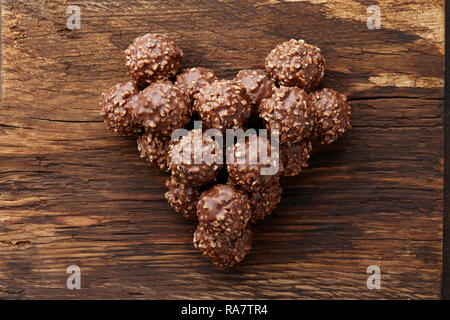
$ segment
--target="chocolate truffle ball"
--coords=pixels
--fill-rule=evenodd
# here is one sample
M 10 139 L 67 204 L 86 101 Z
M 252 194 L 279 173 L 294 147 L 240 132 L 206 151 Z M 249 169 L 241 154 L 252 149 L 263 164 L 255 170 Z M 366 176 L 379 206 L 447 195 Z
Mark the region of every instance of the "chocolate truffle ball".
M 251 216 L 251 212 L 248 198 L 246 194 L 230 185 L 218 184 L 207 190 L 202 193 L 197 205 L 197 212 L 199 223 L 206 231 L 215 238 L 219 238 L 231 240 L 239 236 L 248 223 Z
M 250 221 L 251 223 L 255 223 L 259 222 L 263 220 L 272 213 L 281 200 L 281 196 L 282 190 L 280 183 L 276 182 L 278 183 L 274 183 L 267 188 L 259 191 L 250 193 L 249 196 L 249 200 L 252 213 Z
M 133 119 L 138 123 L 144 126 L 147 131 L 156 133 L 162 136 L 170 136 L 175 129 L 181 128 L 190 121 L 191 111 L 189 98 L 185 92 L 170 82 L 158 82 L 151 85 L 141 92 L 137 100 L 136 106 L 133 111 Z
M 170 138 L 147 132 L 139 137 L 137 140 L 138 148 L 141 157 L 147 160 L 150 165 L 158 168 L 164 172 L 169 172 L 170 170 L 168 166 L 167 159 L 167 154 L 170 143 Z
M 283 165 L 283 169 L 282 176 L 294 176 L 299 174 L 302 170 L 304 168 L 308 166 L 308 162 L 312 148 L 311 142 L 308 140 L 303 140 L 297 143 L 293 143 L 285 144 L 280 146 L 280 152 L 281 158 Z
M 283 87 L 277 88 L 271 98 L 265 99 L 262 101 L 259 107 L 260 116 L 263 120 L 265 128 L 270 131 L 274 130 L 278 130 L 279 134 L 280 143 L 285 143 L 289 142 L 293 143 L 310 137 L 314 126 L 315 112 L 311 104 L 309 95 L 302 89 L 295 87 Z
M 241 262 L 250 251 L 252 244 L 252 234 L 250 226 L 248 224 L 241 232 L 240 236 L 231 240 L 226 238 L 221 237 L 217 238 L 207 232 L 203 226 L 200 224 L 194 234 L 194 246 L 200 250 L 202 254 L 212 261 L 215 265 L 226 267 L 232 267 L 237 263 Z
M 192 101 L 196 100 L 198 96 L 200 89 L 208 86 L 212 83 L 217 80 L 217 78 L 213 71 L 206 68 L 199 67 L 195 68 L 187 69 L 177 76 L 176 80 L 176 84 L 186 92 L 190 97 Z
M 172 172 L 179 180 L 194 186 L 201 186 L 216 180 L 217 175 L 223 164 L 223 155 L 222 146 L 216 141 L 204 133 L 199 129 L 190 130 L 188 135 L 182 137 L 177 141 L 172 142 L 169 151 L 169 166 Z
M 102 98 L 99 104 L 101 109 L 100 114 L 104 119 L 107 128 L 124 135 L 132 135 L 140 131 L 142 127 L 137 124 L 132 118 L 132 112 L 136 105 L 136 101 L 139 93 L 139 91 L 135 83 L 130 81 L 126 83 L 118 84 L 109 89 L 108 93 L 102 93 Z
M 269 139 L 254 135 L 243 141 L 236 142 L 232 150 L 234 154 L 234 160 L 228 160 L 227 168 L 229 174 L 228 183 L 232 185 L 237 186 L 249 192 L 264 189 L 274 183 L 278 183 L 280 172 L 280 164 L 279 149 L 272 150 Z
M 172 176 L 171 178 L 166 181 L 166 186 L 169 190 L 165 193 L 165 197 L 174 210 L 179 213 L 184 217 L 191 220 L 197 220 L 197 204 L 199 200 L 201 193 L 201 189 L 179 181 L 176 177 Z
M 266 69 L 273 79 L 281 85 L 290 86 L 297 86 L 304 89 L 309 92 L 319 86 L 324 75 L 325 67 L 325 59 L 321 54 L 321 50 L 315 46 L 307 44 L 304 40 L 296 40 L 292 39 L 279 45 L 268 54 L 265 65 Z
M 217 80 L 209 86 L 200 89 L 198 99 L 194 103 L 194 109 L 198 114 L 203 123 L 206 128 L 215 128 L 224 131 L 230 129 L 242 128 L 249 117 L 251 113 L 251 105 L 248 96 L 244 87 L 229 80 Z
M 351 107 L 347 100 L 346 96 L 335 91 L 336 90 L 325 88 L 320 91 L 315 92 L 311 94 L 312 104 L 316 111 L 316 122 L 314 132 L 314 136 L 320 139 L 324 143 L 331 143 L 337 140 L 346 130 L 351 128 L 350 122 L 351 114 Z
M 146 86 L 158 80 L 168 79 L 174 76 L 178 71 L 180 67 L 183 54 L 181 50 L 173 41 L 163 34 L 146 34 L 146 35 L 136 38 L 132 44 L 125 50 L 126 58 L 126 67 L 132 79 L 139 83 L 139 85 Z
M 257 113 L 258 107 L 260 103 L 263 99 L 271 97 L 273 93 L 275 86 L 274 82 L 271 80 L 263 70 L 241 70 L 237 75 L 234 80 L 237 83 L 241 84 L 246 90 L 252 104 L 252 113 Z

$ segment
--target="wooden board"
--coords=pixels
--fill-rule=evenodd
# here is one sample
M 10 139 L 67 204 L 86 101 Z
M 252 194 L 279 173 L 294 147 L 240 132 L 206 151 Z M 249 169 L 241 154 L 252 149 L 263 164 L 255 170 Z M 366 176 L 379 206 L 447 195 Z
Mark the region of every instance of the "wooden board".
M 0 117 L 0 298 L 144 298 L 148 299 L 209 298 L 277 298 L 294 299 L 325 298 L 440 298 L 442 276 L 444 19 L 444 1 L 377 1 L 381 12 L 381 29 L 367 29 L 367 8 L 373 1 L 358 0 L 336 1 L 232 1 L 194 0 L 144 1 L 108 0 L 50 1 L 3 0 L 2 5 L 2 87 Z M 265 56 L 277 44 L 292 38 L 301 38 L 322 48 L 327 60 L 326 85 L 347 94 L 353 106 L 353 129 L 336 144 L 315 149 L 308 169 L 301 176 L 283 179 L 283 200 L 271 217 L 254 228 L 254 248 L 244 262 L 231 270 L 222 270 L 203 258 L 191 243 L 195 225 L 175 214 L 163 198 L 165 176 L 139 159 L 135 139 L 116 136 L 107 131 L 98 113 L 98 99 L 101 91 L 126 78 L 123 51 L 134 38 L 148 32 L 167 32 L 185 52 L 184 67 L 202 66 L 212 68 L 221 78 L 231 78 L 242 68 L 262 68 Z M 82 290 L 68 290 L 66 269 L 70 264 L 81 267 Z M 366 285 L 368 265 L 378 265 L 381 269 L 381 290 L 369 290 Z M 81 10 L 81 30 L 67 30 L 68 4 L 77 4 Z

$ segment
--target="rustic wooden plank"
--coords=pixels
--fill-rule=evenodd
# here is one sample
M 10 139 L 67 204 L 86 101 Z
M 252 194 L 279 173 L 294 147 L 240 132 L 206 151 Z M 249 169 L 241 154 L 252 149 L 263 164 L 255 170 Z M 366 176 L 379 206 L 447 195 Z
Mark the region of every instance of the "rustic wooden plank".
M 164 1 L 87 0 L 78 2 L 82 15 L 82 30 L 66 30 L 68 0 L 44 1 L 2 1 L 2 89 L 0 115 L 0 298 L 419 298 L 439 298 L 442 273 L 443 151 L 443 1 L 411 1 L 402 4 L 389 0 L 381 2 L 382 26 L 381 30 L 367 30 L 366 1 L 214 1 L 210 0 Z M 262 67 L 266 55 L 276 44 L 291 38 L 302 38 L 321 47 L 329 63 L 325 84 L 349 95 L 354 110 L 353 129 L 335 145 L 315 147 L 310 166 L 302 176 L 283 179 L 283 200 L 271 218 L 254 228 L 254 249 L 244 262 L 232 270 L 220 270 L 201 257 L 192 244 L 194 224 L 183 220 L 172 211 L 163 198 L 165 175 L 150 168 L 139 159 L 134 139 L 114 136 L 106 130 L 98 112 L 97 102 L 100 91 L 125 78 L 123 50 L 136 36 L 148 32 L 165 32 L 175 39 L 185 53 L 184 67 L 203 66 L 214 69 L 221 78 L 232 78 L 241 68 Z M 80 265 L 82 272 L 82 291 L 66 289 L 66 267 L 72 264 Z M 382 290 L 368 290 L 366 268 L 372 264 L 380 265 L 382 273 Z
M 443 246 L 444 250 L 443 255 L 443 269 L 442 292 L 441 297 L 446 300 L 450 300 L 450 209 L 449 211 L 450 205 L 450 166 L 448 165 L 450 162 L 450 150 L 448 142 L 450 141 L 450 106 L 448 100 L 445 101 L 444 116 L 444 164 L 444 217 L 443 221 L 444 241 Z M 446 21 L 445 28 L 445 37 L 446 39 L 445 48 L 448 53 L 450 49 L 450 25 Z M 445 75 L 445 97 L 450 97 L 450 73 L 446 72 Z M 450 16 L 450 7 L 447 2 L 445 9 L 446 17 Z M 450 59 L 445 59 L 445 69 L 450 70 Z

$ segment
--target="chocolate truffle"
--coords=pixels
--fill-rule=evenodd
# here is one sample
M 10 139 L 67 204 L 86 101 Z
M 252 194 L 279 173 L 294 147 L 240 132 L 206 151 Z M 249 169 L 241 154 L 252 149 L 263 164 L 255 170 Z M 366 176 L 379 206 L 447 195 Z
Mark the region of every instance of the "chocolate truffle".
M 186 92 L 190 97 L 192 101 L 196 100 L 198 96 L 200 89 L 208 86 L 212 83 L 217 80 L 217 78 L 213 71 L 206 68 L 199 67 L 195 68 L 187 69 L 177 76 L 176 80 L 176 84 Z
M 249 192 L 264 189 L 274 183 L 278 183 L 280 172 L 279 149 L 273 150 L 268 139 L 254 135 L 243 141 L 236 142 L 232 150 L 234 154 L 234 159 L 227 160 L 227 167 L 229 175 L 228 183 L 232 185 L 237 186 Z
M 281 200 L 281 196 L 282 190 L 280 183 L 277 182 L 272 184 L 267 188 L 259 191 L 250 193 L 249 196 L 249 200 L 252 213 L 250 221 L 252 223 L 256 223 L 261 221 L 265 219 L 274 210 Z
M 280 143 L 285 143 L 289 142 L 293 143 L 310 137 L 314 126 L 315 112 L 311 104 L 309 95 L 302 89 L 295 87 L 283 87 L 277 88 L 271 98 L 265 99 L 262 101 L 259 107 L 260 116 L 263 120 L 265 126 L 269 131 L 274 130 L 278 130 L 280 135 Z
M 231 240 L 226 238 L 219 237 L 217 238 L 207 232 L 203 226 L 200 224 L 194 234 L 194 246 L 200 250 L 202 254 L 212 261 L 215 265 L 226 267 L 232 267 L 237 263 L 241 262 L 249 252 L 251 250 L 252 242 L 252 234 L 250 226 L 248 224 L 241 232 L 240 236 Z
M 325 59 L 321 54 L 321 50 L 315 46 L 307 44 L 304 40 L 296 40 L 292 39 L 279 45 L 268 54 L 265 65 L 266 69 L 273 79 L 281 85 L 290 86 L 297 86 L 304 89 L 309 92 L 319 86 L 324 75 L 325 65 Z
M 139 83 L 139 85 L 146 86 L 158 80 L 168 79 L 174 76 L 178 71 L 180 67 L 183 54 L 181 50 L 167 35 L 161 34 L 146 34 L 146 35 L 136 38 L 132 44 L 125 50 L 126 58 L 126 67 L 132 79 Z
M 145 158 L 149 164 L 160 169 L 161 171 L 166 172 L 170 171 L 167 161 L 167 154 L 170 142 L 170 138 L 147 132 L 139 137 L 137 138 L 138 149 L 140 153 L 141 158 Z
M 237 75 L 234 80 L 237 83 L 241 84 L 246 90 L 252 104 L 252 113 L 257 113 L 258 107 L 260 103 L 263 99 L 271 97 L 273 93 L 275 86 L 274 82 L 271 80 L 263 70 L 241 70 Z
M 211 235 L 215 238 L 219 238 L 230 240 L 234 239 L 240 235 L 248 223 L 251 216 L 251 212 L 248 198 L 245 193 L 229 185 L 218 184 L 207 190 L 202 193 L 197 205 L 197 212 L 199 223 L 205 229 L 207 233 Z
M 312 104 L 316 111 L 316 122 L 314 132 L 314 136 L 320 139 L 324 143 L 331 143 L 337 140 L 346 130 L 351 128 L 350 122 L 351 114 L 351 107 L 347 100 L 346 96 L 335 91 L 336 90 L 325 88 L 320 91 L 315 92 L 311 94 Z
M 170 136 L 175 129 L 181 128 L 190 121 L 191 111 L 189 98 L 185 92 L 170 82 L 158 82 L 151 85 L 141 92 L 137 100 L 136 106 L 133 111 L 133 119 L 138 123 L 144 126 L 147 131 L 156 133 L 162 136 Z
M 194 186 L 201 186 L 216 180 L 217 175 L 223 164 L 223 155 L 222 146 L 212 138 L 205 134 L 199 129 L 190 130 L 188 135 L 181 137 L 178 141 L 174 141 L 169 148 L 169 166 L 172 172 L 179 180 Z
M 103 116 L 107 128 L 124 135 L 132 135 L 140 131 L 142 127 L 137 124 L 132 118 L 132 112 L 135 107 L 139 91 L 135 83 L 131 81 L 126 83 L 118 84 L 109 89 L 108 93 L 102 93 L 102 98 L 99 104 L 101 108 L 100 115 Z
M 308 167 L 308 162 L 312 148 L 311 142 L 308 140 L 303 140 L 296 143 L 291 143 L 285 144 L 280 146 L 280 152 L 281 158 L 283 165 L 283 169 L 282 176 L 294 176 L 299 174 L 303 168 Z
M 176 177 L 172 176 L 171 178 L 166 181 L 166 186 L 169 190 L 165 193 L 165 197 L 174 210 L 179 213 L 184 217 L 191 220 L 197 220 L 197 204 L 199 200 L 201 194 L 201 190 L 188 184 L 180 182 Z
M 244 87 L 229 80 L 217 80 L 210 85 L 199 90 L 198 100 L 194 101 L 194 109 L 198 114 L 203 123 L 206 128 L 215 128 L 221 130 L 242 128 L 249 117 L 251 113 L 251 105 L 248 96 Z

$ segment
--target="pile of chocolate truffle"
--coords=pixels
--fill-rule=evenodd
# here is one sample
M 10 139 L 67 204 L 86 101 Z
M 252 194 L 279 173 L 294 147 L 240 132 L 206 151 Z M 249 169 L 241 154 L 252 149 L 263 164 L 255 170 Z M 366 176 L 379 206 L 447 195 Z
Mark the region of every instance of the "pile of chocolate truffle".
M 241 70 L 233 80 L 219 80 L 211 69 L 201 68 L 186 69 L 179 73 L 183 52 L 169 37 L 163 34 L 147 34 L 138 38 L 125 50 L 127 70 L 131 80 L 125 83 L 118 84 L 102 95 L 100 106 L 106 127 L 122 135 L 138 135 L 137 143 L 140 154 L 150 164 L 171 175 L 166 184 L 168 190 L 165 197 L 174 210 L 185 218 L 199 222 L 193 238 L 195 247 L 215 264 L 230 267 L 242 261 L 251 249 L 252 238 L 251 225 L 265 219 L 275 208 L 281 199 L 280 177 L 297 175 L 307 166 L 312 147 L 311 141 L 316 140 L 329 144 L 337 140 L 350 126 L 351 108 L 345 95 L 328 88 L 320 88 L 325 69 L 325 61 L 320 49 L 301 40 L 291 40 L 278 45 L 268 55 L 265 62 L 265 70 Z M 236 141 L 227 151 L 234 155 L 234 161 L 193 161 L 208 153 L 223 158 L 221 147 L 216 139 L 203 133 L 207 129 L 214 128 L 224 133 L 228 129 L 264 128 L 279 135 L 279 148 L 272 148 L 268 136 L 254 134 L 241 141 Z M 275 174 L 263 174 L 262 169 L 270 167 L 274 158 L 277 162 L 278 169 Z M 182 128 L 189 130 L 187 134 L 172 140 L 172 132 Z M 260 149 L 267 148 L 270 158 L 260 159 L 255 144 Z M 193 124 L 195 120 L 201 121 L 202 127 L 197 129 Z M 250 161 L 249 157 L 256 154 L 259 161 Z M 243 147 L 247 151 L 241 160 Z

